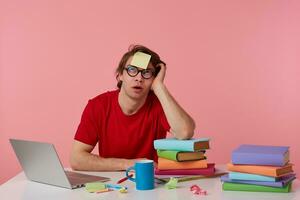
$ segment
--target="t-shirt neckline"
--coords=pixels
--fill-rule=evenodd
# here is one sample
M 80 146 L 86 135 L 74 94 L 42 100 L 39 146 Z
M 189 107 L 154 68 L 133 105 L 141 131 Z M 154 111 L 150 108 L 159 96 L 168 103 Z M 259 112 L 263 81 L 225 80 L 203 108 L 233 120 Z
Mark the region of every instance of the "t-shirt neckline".
M 117 106 L 118 110 L 122 115 L 123 116 L 127 118 L 135 118 L 133 117 L 137 116 L 146 109 L 149 99 L 149 93 L 148 95 L 145 102 L 141 108 L 135 113 L 131 115 L 127 115 L 123 112 L 118 100 L 119 95 L 120 91 L 121 90 L 118 90 L 115 97 L 115 102 Z

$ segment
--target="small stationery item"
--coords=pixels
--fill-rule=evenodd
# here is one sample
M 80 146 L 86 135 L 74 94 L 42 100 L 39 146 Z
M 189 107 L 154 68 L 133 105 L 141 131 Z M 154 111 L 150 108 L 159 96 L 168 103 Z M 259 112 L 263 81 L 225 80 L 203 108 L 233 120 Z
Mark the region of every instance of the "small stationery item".
M 102 191 L 102 190 L 106 189 L 106 184 L 102 182 L 89 182 L 91 183 L 86 183 L 85 185 L 85 189 L 89 192 L 91 193 L 96 192 Z
M 258 185 L 274 187 L 283 187 L 285 186 L 295 179 L 296 179 L 295 174 L 288 174 L 290 175 L 283 176 L 279 179 L 274 182 L 266 181 L 260 181 L 242 180 L 230 179 L 228 175 L 224 175 L 221 177 L 221 181 L 223 182 L 227 182 L 236 183 Z
M 180 169 L 192 169 L 207 168 L 208 166 L 207 162 L 206 160 L 188 161 L 182 162 L 178 162 L 162 158 L 159 157 L 158 159 L 158 163 L 157 168 L 160 170 Z
M 287 164 L 289 160 L 289 147 L 287 146 L 277 146 L 255 145 L 249 145 L 243 144 L 245 145 L 241 145 L 236 149 L 232 152 L 232 162 L 233 164 L 254 165 L 262 165 L 279 166 L 283 166 Z
M 109 188 L 113 190 L 127 189 L 127 187 L 121 185 L 113 184 L 106 184 L 106 188 Z
M 233 165 L 232 163 L 228 163 L 230 164 L 227 164 L 227 169 L 230 171 L 240 172 L 247 173 L 263 175 L 267 176 L 271 176 L 276 177 L 288 174 L 289 173 L 293 172 L 292 165 L 293 164 L 288 164 L 284 166 L 267 166 L 249 165 Z
M 216 174 L 209 176 L 202 176 L 204 175 L 196 176 L 192 176 L 180 177 L 178 178 L 178 182 L 182 182 L 196 180 L 203 179 L 212 178 L 219 177 L 228 173 L 224 172 L 217 172 Z
M 147 69 L 147 67 L 150 61 L 151 57 L 151 55 L 141 52 L 136 52 L 134 55 L 130 64 L 136 67 L 143 68 L 143 69 Z
M 178 182 L 183 182 L 197 180 L 202 179 L 206 179 L 219 177 L 227 174 L 227 172 L 218 172 L 213 175 L 207 176 L 202 175 L 192 176 L 179 175 L 175 175 L 175 176 L 178 180 Z M 159 176 L 155 178 L 157 179 L 157 178 L 163 182 L 168 182 L 171 177 L 174 177 L 170 175 L 157 175 Z
M 207 191 L 202 189 L 197 185 L 192 185 L 190 188 L 190 192 L 191 190 L 193 194 L 200 195 L 207 195 Z
M 104 189 L 96 191 L 96 193 L 102 193 L 112 191 L 111 189 L 107 188 Z
M 207 138 L 190 139 L 186 140 L 181 140 L 174 138 L 165 138 L 167 139 L 162 139 L 154 140 L 154 147 L 155 149 L 166 150 L 185 151 L 190 151 L 190 152 L 203 150 L 208 149 L 209 149 L 209 139 Z
M 206 159 L 205 155 L 204 157 L 204 152 L 201 151 L 197 152 L 192 152 L 178 151 L 164 150 L 158 149 L 157 152 L 158 157 L 166 158 L 167 159 L 180 162 L 181 161 L 188 161 L 197 160 Z
M 169 181 L 167 180 L 163 177 L 162 178 L 154 176 L 156 177 L 153 179 L 155 179 L 155 183 L 158 184 L 163 184 Z M 169 176 L 168 178 L 170 178 Z
M 127 189 L 126 188 L 122 188 L 118 191 L 121 193 L 127 193 Z
M 165 184 L 165 188 L 170 189 L 175 189 L 177 187 L 178 179 L 173 177 L 171 177 L 168 183 Z
M 142 161 L 137 161 L 134 166 L 130 167 L 126 170 L 126 177 L 128 177 L 128 179 L 136 183 L 136 189 L 139 190 L 150 190 L 154 189 L 154 162 L 151 160 L 140 160 Z M 130 177 L 129 172 L 132 170 L 136 171 L 135 172 L 135 178 Z
M 215 174 L 215 164 L 213 163 L 208 163 L 207 166 L 207 168 L 189 169 L 173 169 L 165 170 L 155 169 L 155 175 L 175 175 L 173 176 L 180 175 L 198 175 L 211 176 Z
M 125 177 L 123 178 L 118 181 L 117 180 L 117 184 L 119 184 L 126 181 L 127 179 L 128 181 L 128 177 Z M 132 177 L 133 175 L 134 174 L 130 174 L 129 177 Z
M 286 193 L 290 192 L 291 188 L 292 182 L 283 187 L 272 187 L 268 186 L 256 185 L 240 183 L 236 183 L 224 182 L 222 186 L 223 190 L 234 191 L 241 191 L 258 192 L 273 192 Z

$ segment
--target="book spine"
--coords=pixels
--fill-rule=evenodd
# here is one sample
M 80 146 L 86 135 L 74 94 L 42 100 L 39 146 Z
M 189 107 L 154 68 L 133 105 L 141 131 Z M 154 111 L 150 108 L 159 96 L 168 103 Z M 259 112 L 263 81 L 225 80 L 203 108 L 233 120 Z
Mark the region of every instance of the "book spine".
M 248 173 L 261 175 L 277 177 L 278 176 L 277 171 L 275 168 L 262 168 L 259 166 L 254 166 L 246 165 L 242 166 L 229 164 L 228 166 L 227 164 L 227 169 L 230 171 L 240 172 L 244 173 Z
M 159 140 L 158 141 L 154 141 L 154 148 L 156 149 L 167 150 L 182 151 L 186 151 L 193 152 L 194 150 L 194 142 L 183 142 L 171 140 L 172 141 Z
M 233 152 L 232 155 L 232 162 L 233 164 L 256 165 L 262 165 L 279 166 L 283 166 L 286 164 L 284 160 L 284 155 L 280 155 L 264 154 L 246 153 L 237 152 Z
M 178 162 L 170 160 L 169 160 L 162 158 L 158 158 L 158 164 L 157 168 L 160 170 L 177 169 L 193 169 L 206 168 L 208 167 L 207 162 L 206 160 L 190 161 L 182 162 Z
M 242 173 L 236 172 L 230 172 L 229 174 L 229 178 L 232 179 L 239 180 L 243 180 L 260 181 L 265 181 L 274 182 L 276 181 L 274 177 L 266 176 L 259 175 L 255 174 Z
M 183 169 L 171 170 L 162 170 L 156 169 L 155 172 L 156 175 L 200 175 L 209 176 L 214 174 L 215 172 L 215 170 L 214 165 L 210 164 L 208 164 L 208 168 L 198 169 L 189 169 L 181 170 Z
M 171 151 L 157 150 L 157 153 L 158 157 L 164 158 L 169 160 L 178 161 L 177 157 L 178 153 L 177 151 L 173 151 L 173 152 Z
M 281 188 L 279 187 L 273 187 L 257 185 L 246 184 L 234 183 L 224 182 L 222 188 L 224 189 L 222 190 L 237 191 L 245 191 L 262 192 L 276 192 L 285 193 L 289 192 L 291 187 L 291 183 Z
M 274 187 L 283 187 L 287 185 L 289 183 L 295 179 L 295 177 L 289 177 L 288 179 L 281 181 L 275 182 L 259 181 L 242 180 L 234 180 L 230 179 L 228 175 L 225 175 L 221 177 L 221 181 L 223 182 L 236 183 L 247 184 L 258 185 Z

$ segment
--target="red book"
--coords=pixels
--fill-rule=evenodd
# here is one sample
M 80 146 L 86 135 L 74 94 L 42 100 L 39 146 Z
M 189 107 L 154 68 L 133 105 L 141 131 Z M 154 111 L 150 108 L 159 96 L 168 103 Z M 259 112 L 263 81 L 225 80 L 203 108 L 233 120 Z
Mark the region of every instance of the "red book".
M 207 168 L 191 169 L 175 169 L 163 170 L 155 169 L 155 175 L 200 175 L 209 176 L 214 175 L 215 171 L 215 164 L 213 163 L 209 163 Z

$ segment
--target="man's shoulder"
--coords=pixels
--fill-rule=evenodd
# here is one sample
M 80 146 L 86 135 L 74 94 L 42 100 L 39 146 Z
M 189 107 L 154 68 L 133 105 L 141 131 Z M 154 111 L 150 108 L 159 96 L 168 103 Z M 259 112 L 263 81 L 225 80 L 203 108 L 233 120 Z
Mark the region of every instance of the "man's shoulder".
M 111 90 L 113 91 L 108 91 L 98 95 L 89 100 L 90 103 L 95 104 L 101 104 L 110 103 L 112 100 L 113 99 L 117 97 L 119 92 L 119 90 Z
M 92 100 L 97 100 L 107 98 L 111 98 L 117 95 L 118 95 L 119 91 L 120 90 L 111 90 L 113 91 L 108 91 L 100 94 L 91 99 Z

